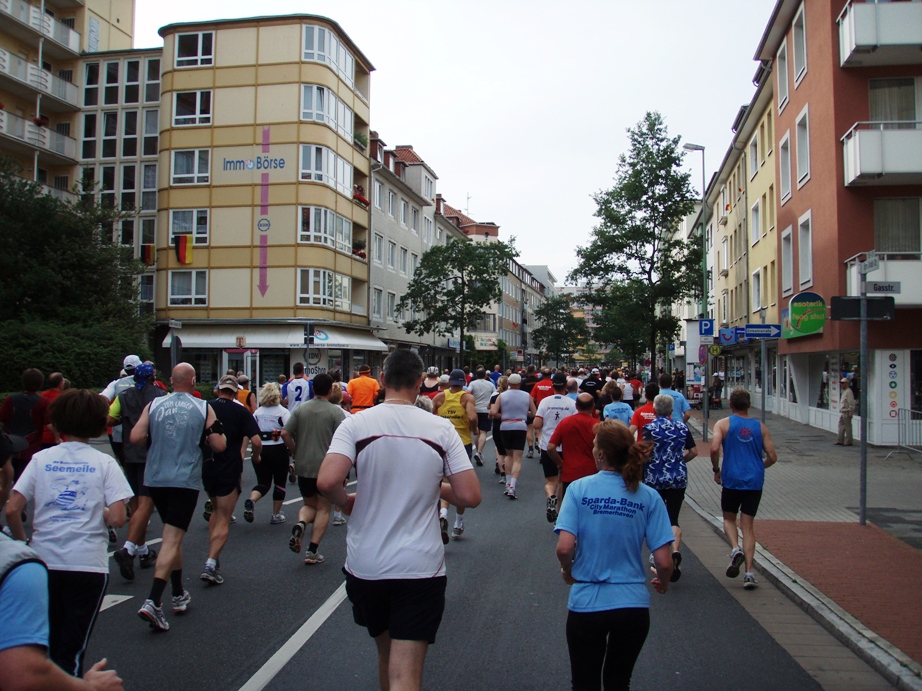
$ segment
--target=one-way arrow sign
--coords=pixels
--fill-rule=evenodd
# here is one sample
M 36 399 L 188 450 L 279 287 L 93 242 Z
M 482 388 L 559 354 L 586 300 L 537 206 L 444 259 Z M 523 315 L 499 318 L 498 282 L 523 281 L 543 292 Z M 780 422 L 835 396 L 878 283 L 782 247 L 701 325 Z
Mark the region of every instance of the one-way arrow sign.
M 770 339 L 776 339 L 780 337 L 782 332 L 780 324 L 755 324 L 751 323 L 746 325 L 745 330 L 745 334 L 746 338 L 755 339 L 761 338 Z

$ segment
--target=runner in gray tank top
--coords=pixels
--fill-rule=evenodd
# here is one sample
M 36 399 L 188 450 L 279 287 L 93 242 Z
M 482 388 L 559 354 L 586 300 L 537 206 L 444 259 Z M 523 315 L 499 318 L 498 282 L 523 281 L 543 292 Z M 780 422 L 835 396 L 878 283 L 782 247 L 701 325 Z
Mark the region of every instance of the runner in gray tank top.
M 513 374 L 508 377 L 509 389 L 500 395 L 496 403 L 496 412 L 500 414 L 502 439 L 507 452 L 507 461 L 506 466 L 507 481 L 505 493 L 512 500 L 516 499 L 516 485 L 521 469 L 523 451 L 525 447 L 529 420 L 533 420 L 536 410 L 534 401 L 530 395 L 521 389 L 522 377 L 518 374 Z

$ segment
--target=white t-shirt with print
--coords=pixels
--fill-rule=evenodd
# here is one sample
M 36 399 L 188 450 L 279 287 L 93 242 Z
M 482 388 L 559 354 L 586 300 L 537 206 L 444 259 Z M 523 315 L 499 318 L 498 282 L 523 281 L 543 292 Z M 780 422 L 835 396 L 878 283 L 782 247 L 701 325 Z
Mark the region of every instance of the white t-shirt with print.
M 261 432 L 282 431 L 291 414 L 289 410 L 279 404 L 279 405 L 268 407 L 260 407 L 255 411 L 254 416 L 259 426 Z M 277 445 L 285 443 L 281 439 L 273 441 L 273 440 L 262 439 L 262 445 Z
M 539 447 L 543 452 L 547 450 L 549 440 L 561 420 L 577 413 L 576 405 L 573 399 L 563 394 L 557 394 L 543 398 L 538 406 L 535 418 L 542 417 L 542 432 Z M 559 445 L 557 451 L 562 450 Z
M 52 570 L 108 573 L 108 535 L 104 520 L 104 507 L 131 498 L 133 493 L 121 469 L 113 458 L 81 442 L 66 442 L 35 454 L 13 489 L 35 503 L 35 510 L 31 545 Z
M 445 575 L 444 551 L 438 521 L 439 487 L 442 478 L 473 468 L 456 430 L 450 422 L 414 406 L 384 403 L 347 418 L 336 429 L 328 453 L 342 454 L 352 461 L 358 478 L 354 507 L 348 524 L 346 570 L 356 577 L 368 580 L 428 578 Z

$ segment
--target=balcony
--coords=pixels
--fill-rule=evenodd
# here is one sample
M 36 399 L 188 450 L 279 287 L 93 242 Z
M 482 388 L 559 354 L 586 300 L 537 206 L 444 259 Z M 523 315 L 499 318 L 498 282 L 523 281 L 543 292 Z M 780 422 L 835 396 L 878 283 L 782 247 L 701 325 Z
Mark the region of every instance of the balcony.
M 77 141 L 72 138 L 53 131 L 5 111 L 0 111 L 0 136 L 8 148 L 19 153 L 31 155 L 37 147 L 39 151 L 40 161 L 49 165 L 72 165 L 76 163 Z
M 899 121 L 895 122 L 858 122 L 842 138 L 846 186 L 857 186 L 922 184 L 922 122 Z
M 866 279 L 868 283 L 875 282 L 900 282 L 901 293 L 892 295 L 896 307 L 922 307 L 922 252 L 902 252 L 898 253 L 876 253 L 879 261 L 878 269 L 867 274 Z M 865 257 L 861 254 L 846 260 L 846 292 L 848 296 L 860 296 L 860 276 L 858 272 L 859 261 Z
M 853 0 L 848 2 L 838 17 L 839 33 L 840 63 L 842 67 L 859 67 L 922 64 L 922 52 L 918 49 L 922 41 L 922 4 L 915 2 L 858 2 Z
M 49 186 L 42 183 L 38 183 L 41 187 L 44 193 L 58 200 L 72 203 L 76 203 L 78 199 L 77 195 L 70 191 Z
M 42 101 L 42 112 L 74 112 L 79 110 L 79 91 L 76 86 L 25 60 L 0 48 L 0 84 L 6 89 L 29 101 L 34 101 L 36 91 L 51 97 Z
M 6 14 L 16 21 L 5 24 L 4 30 L 31 45 L 41 36 L 52 40 L 45 43 L 44 49 L 48 56 L 56 58 L 71 59 L 79 55 L 81 47 L 81 36 L 77 32 L 46 14 L 40 8 L 22 0 L 0 0 L 0 13 Z

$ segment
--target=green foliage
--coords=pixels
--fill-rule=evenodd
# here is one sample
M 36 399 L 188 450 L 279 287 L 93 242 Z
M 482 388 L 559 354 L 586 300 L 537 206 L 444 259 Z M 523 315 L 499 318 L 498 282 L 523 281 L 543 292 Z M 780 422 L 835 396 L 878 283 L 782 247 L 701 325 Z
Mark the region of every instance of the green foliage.
M 402 323 L 406 332 L 421 335 L 433 333 L 446 336 L 459 332 L 462 345 L 461 362 L 465 361 L 464 350 L 468 348 L 464 333 L 474 323 L 483 318 L 486 308 L 502 297 L 500 279 L 507 274 L 509 261 L 518 255 L 512 238 L 508 244 L 503 242 L 474 242 L 467 240 L 451 240 L 445 245 L 434 246 L 422 255 L 415 273 L 397 307 L 398 311 L 413 310 L 417 317 Z
M 669 138 L 661 114 L 648 112 L 642 121 L 629 131 L 630 151 L 619 158 L 614 188 L 595 194 L 598 223 L 587 246 L 576 249 L 581 264 L 570 274 L 570 279 L 584 282 L 594 289 L 585 294 L 585 301 L 602 309 L 596 335 L 597 341 L 615 343 L 627 355 L 640 348 L 654 350 L 660 340 L 671 339 L 679 328 L 678 319 L 670 314 L 673 303 L 695 296 L 700 290 L 701 248 L 675 235 L 681 221 L 694 210 L 694 197 L 689 182 L 690 174 L 680 171 L 684 155 L 680 148 L 680 138 Z
M 562 355 L 571 355 L 578 351 L 588 339 L 589 333 L 585 318 L 573 314 L 571 302 L 567 296 L 561 295 L 546 300 L 536 308 L 535 315 L 541 325 L 531 331 L 531 337 L 537 349 L 554 356 L 555 360 L 560 363 Z
M 126 353 L 144 354 L 151 318 L 140 316 L 136 281 L 144 266 L 132 257 L 131 250 L 111 243 L 111 228 L 118 214 L 85 200 L 73 205 L 45 195 L 39 185 L 18 177 L 9 161 L 0 161 L 0 287 L 4 336 L 0 345 L 0 389 L 18 389 L 21 370 L 32 365 L 45 372 L 60 371 L 77 386 L 101 386 L 116 376 Z

